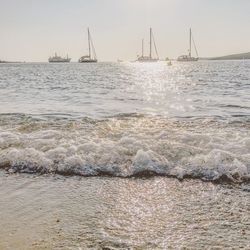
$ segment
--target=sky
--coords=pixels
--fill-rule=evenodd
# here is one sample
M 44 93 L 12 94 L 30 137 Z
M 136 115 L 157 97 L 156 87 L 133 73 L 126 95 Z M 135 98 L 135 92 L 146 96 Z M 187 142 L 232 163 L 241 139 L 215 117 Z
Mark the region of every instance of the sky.
M 87 27 L 90 28 L 99 61 L 115 61 L 119 58 L 123 60 L 134 60 L 141 51 L 141 39 L 145 38 L 145 50 L 148 50 L 149 28 L 152 27 L 159 54 L 161 58 L 169 57 L 174 58 L 187 53 L 188 45 L 188 31 L 191 26 L 200 57 L 217 56 L 250 51 L 250 0 L 0 0 L 0 60 L 40 62 L 47 61 L 49 56 L 56 52 L 63 56 L 69 55 L 76 62 L 81 56 L 87 53 Z

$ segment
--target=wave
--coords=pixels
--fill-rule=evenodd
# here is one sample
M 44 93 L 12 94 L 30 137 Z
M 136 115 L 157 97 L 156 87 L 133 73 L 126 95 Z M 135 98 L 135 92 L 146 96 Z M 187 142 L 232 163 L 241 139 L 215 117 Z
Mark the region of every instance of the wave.
M 43 121 L 35 119 L 24 120 L 9 124 L 5 122 L 0 127 L 0 168 L 12 173 L 49 174 L 90 176 L 106 176 L 127 178 L 132 177 L 144 177 L 159 176 L 174 177 L 182 180 L 186 178 L 195 178 L 205 181 L 243 183 L 250 182 L 250 132 L 247 126 L 236 124 L 225 124 L 211 119 L 185 120 L 165 119 L 157 117 L 148 117 L 132 115 L 131 117 L 122 115 L 104 120 L 83 119 L 74 121 L 58 120 Z
M 61 161 L 54 160 L 46 157 L 44 154 L 33 149 L 28 149 L 24 150 L 11 150 L 5 157 L 1 157 L 0 168 L 3 168 L 10 173 L 48 174 L 58 174 L 68 176 L 76 175 L 88 177 L 95 176 L 100 176 L 121 177 L 125 178 L 134 177 L 144 177 L 161 176 L 174 177 L 182 180 L 186 178 L 191 178 L 200 179 L 204 181 L 241 183 L 246 182 L 250 182 L 250 177 L 248 169 L 243 163 L 236 159 L 232 160 L 232 162 L 224 163 L 228 156 L 230 157 L 226 152 L 214 151 L 203 157 L 203 165 L 191 165 L 191 163 L 185 166 L 171 166 L 166 159 L 162 162 L 156 160 L 153 152 L 140 150 L 136 153 L 135 157 L 131 160 L 120 161 L 120 163 L 114 161 L 113 156 L 110 156 L 110 161 L 102 165 L 97 163 L 93 165 L 85 162 L 80 156 L 75 155 L 66 157 Z M 206 158 L 212 158 L 213 159 L 218 157 L 220 162 L 209 165 L 209 162 L 204 160 Z M 66 153 L 64 149 L 56 149 L 57 153 Z

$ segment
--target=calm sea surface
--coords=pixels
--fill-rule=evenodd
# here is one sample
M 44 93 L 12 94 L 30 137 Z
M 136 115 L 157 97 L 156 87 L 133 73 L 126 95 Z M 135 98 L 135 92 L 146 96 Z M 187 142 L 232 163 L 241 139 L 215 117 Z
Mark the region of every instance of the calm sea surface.
M 203 117 L 218 117 L 224 120 L 228 120 L 233 117 L 245 116 L 250 117 L 250 95 L 249 91 L 250 75 L 250 61 L 206 62 L 194 63 L 175 63 L 173 67 L 169 67 L 164 63 L 151 64 L 125 63 L 73 64 L 0 64 L 0 113 L 16 113 L 30 115 L 42 115 L 80 118 L 87 117 L 95 119 L 99 118 L 114 117 L 123 114 L 159 115 L 166 118 L 175 117 Z
M 0 248 L 8 249 L 60 249 L 64 247 L 68 249 L 176 249 L 203 249 L 208 246 L 235 249 L 239 247 L 249 249 L 250 235 L 249 199 L 250 165 L 250 61 L 201 61 L 196 63 L 174 63 L 171 68 L 164 62 L 148 64 L 133 63 L 63 64 L 0 64 L 0 170 L 0 202 L 1 208 L 0 217 L 5 229 L 0 231 L 5 240 L 0 240 Z

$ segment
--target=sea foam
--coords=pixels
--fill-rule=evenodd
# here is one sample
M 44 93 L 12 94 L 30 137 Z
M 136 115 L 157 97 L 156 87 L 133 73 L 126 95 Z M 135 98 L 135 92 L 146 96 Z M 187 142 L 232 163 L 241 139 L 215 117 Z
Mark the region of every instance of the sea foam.
M 138 177 L 159 176 L 175 177 L 179 179 L 190 178 L 196 178 L 206 181 L 250 182 L 250 133 L 248 129 L 231 127 L 227 124 L 219 124 L 213 121 L 206 120 L 189 122 L 151 117 L 115 117 L 111 119 L 99 121 L 80 120 L 72 122 L 62 120 L 58 127 L 58 120 L 54 125 L 52 121 L 48 123 L 39 121 L 29 124 L 27 131 L 18 124 L 3 129 L 0 133 L 0 167 L 11 173 L 18 172 L 25 173 L 73 175 L 88 176 Z

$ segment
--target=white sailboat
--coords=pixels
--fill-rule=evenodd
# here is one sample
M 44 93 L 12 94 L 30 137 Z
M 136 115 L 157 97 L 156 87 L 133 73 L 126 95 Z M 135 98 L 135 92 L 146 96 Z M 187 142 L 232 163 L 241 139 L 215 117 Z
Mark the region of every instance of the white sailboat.
M 98 62 L 95 50 L 95 47 L 94 47 L 92 39 L 90 33 L 89 28 L 87 29 L 88 35 L 88 53 L 89 51 L 88 55 L 83 56 L 79 59 L 79 63 L 96 63 Z
M 144 53 L 144 40 L 142 40 L 142 55 L 138 57 L 137 61 L 140 62 L 155 62 L 159 61 L 159 58 L 157 49 L 155 41 L 152 30 L 152 28 L 150 28 L 150 47 L 149 56 L 145 56 Z M 152 46 L 154 43 L 155 54 L 156 52 L 156 57 L 154 58 L 152 54 L 153 54 L 153 46 Z
M 189 38 L 189 51 L 188 55 L 183 55 L 178 57 L 177 60 L 177 61 L 184 62 L 190 62 L 197 61 L 199 60 L 198 55 L 197 49 L 194 41 L 191 28 L 190 27 Z M 192 57 L 192 40 L 193 42 L 196 53 L 196 57 Z

